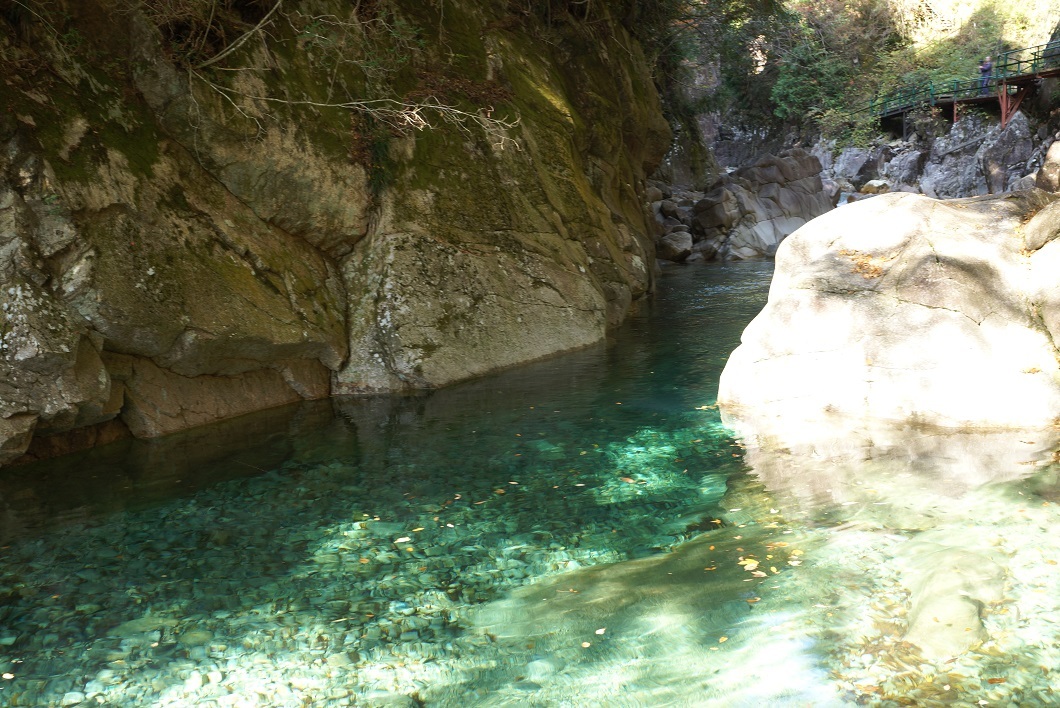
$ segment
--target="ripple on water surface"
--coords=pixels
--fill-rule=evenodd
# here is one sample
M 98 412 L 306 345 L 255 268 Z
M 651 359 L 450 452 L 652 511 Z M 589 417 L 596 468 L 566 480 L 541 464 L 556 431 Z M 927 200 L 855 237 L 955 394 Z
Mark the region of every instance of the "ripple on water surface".
M 607 345 L 424 396 L 331 401 L 280 410 L 147 445 L 131 444 L 0 475 L 0 706 L 690 705 L 721 706 L 1054 704 L 1060 543 L 1052 539 L 1057 494 L 1049 445 L 992 440 L 990 449 L 1022 444 L 1033 450 L 986 484 L 950 444 L 882 451 L 854 440 L 851 453 L 831 460 L 793 450 L 743 449 L 721 424 L 713 405 L 718 375 L 742 328 L 764 303 L 770 264 L 736 264 L 728 267 L 675 269 L 664 276 L 661 294 Z M 974 607 L 976 640 L 957 656 L 926 657 L 906 639 L 912 627 L 968 620 Z

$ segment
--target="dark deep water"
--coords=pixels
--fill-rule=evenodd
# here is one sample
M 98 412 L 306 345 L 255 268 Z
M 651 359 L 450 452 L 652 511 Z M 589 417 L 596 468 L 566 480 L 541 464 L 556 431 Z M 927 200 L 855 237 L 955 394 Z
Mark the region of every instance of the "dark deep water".
M 949 458 L 882 459 L 859 453 L 854 467 L 798 468 L 828 489 L 809 494 L 779 473 L 776 458 L 749 460 L 713 408 L 719 375 L 744 326 L 765 303 L 771 262 L 667 269 L 657 298 L 605 345 L 423 396 L 321 402 L 277 410 L 147 444 L 126 443 L 45 464 L 0 472 L 0 706 L 607 706 L 1057 705 L 1060 542 L 1053 541 L 1056 466 L 1035 460 L 995 484 L 948 484 Z M 959 657 L 923 658 L 902 638 L 917 612 L 938 615 L 971 603 L 980 610 L 984 636 Z M 934 471 L 927 482 L 916 473 L 925 464 Z

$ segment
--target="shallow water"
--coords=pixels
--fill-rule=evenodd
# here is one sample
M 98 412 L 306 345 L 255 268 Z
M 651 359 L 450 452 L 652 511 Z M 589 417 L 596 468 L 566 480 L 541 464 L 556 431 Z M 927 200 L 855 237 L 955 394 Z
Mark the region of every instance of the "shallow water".
M 0 700 L 2 706 L 587 706 L 1058 705 L 1060 586 L 1055 441 L 1041 437 L 855 432 L 811 449 L 742 447 L 713 408 L 718 376 L 741 330 L 765 302 L 771 263 L 669 269 L 655 301 L 605 345 L 424 396 L 330 401 L 283 409 L 149 443 L 128 443 L 0 475 Z

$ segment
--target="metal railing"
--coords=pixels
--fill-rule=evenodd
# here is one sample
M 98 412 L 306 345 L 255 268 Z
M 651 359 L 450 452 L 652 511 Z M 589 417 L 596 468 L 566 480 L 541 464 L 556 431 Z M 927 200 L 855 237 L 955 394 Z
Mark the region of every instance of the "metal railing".
M 1046 70 L 1060 68 L 1060 40 L 1037 46 L 1007 51 L 999 54 L 992 73 L 984 85 L 981 78 L 935 82 L 931 81 L 918 85 L 902 87 L 892 92 L 875 97 L 860 107 L 851 111 L 851 115 L 868 111 L 871 117 L 884 118 L 939 103 L 954 103 L 997 94 L 999 82 L 1005 85 L 1008 93 L 1015 92 L 1015 88 L 1007 85 L 1007 80 L 1015 77 L 1032 76 Z
M 1060 68 L 1060 41 L 1053 41 L 1046 44 L 1003 52 L 997 57 L 995 76 L 1002 78 L 1032 74 L 1036 74 L 1047 69 Z

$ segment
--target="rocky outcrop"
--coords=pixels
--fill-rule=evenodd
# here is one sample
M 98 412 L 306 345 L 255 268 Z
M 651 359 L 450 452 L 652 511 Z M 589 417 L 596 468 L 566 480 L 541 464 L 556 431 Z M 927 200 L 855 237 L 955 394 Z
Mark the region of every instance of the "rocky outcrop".
M 818 159 L 802 149 L 794 149 L 775 156 L 768 156 L 724 178 L 695 205 L 691 228 L 697 242 L 696 248 L 707 257 L 734 258 L 749 258 L 773 255 L 781 241 L 808 221 L 830 210 L 832 203 L 822 184 Z
M 801 149 L 785 151 L 778 156 L 768 155 L 751 165 L 715 181 L 707 193 L 684 190 L 661 184 L 651 186 L 644 194 L 656 219 L 656 254 L 659 259 L 676 262 L 772 257 L 780 241 L 810 219 L 832 208 L 834 199 L 820 178 L 820 164 L 816 158 Z
M 370 9 L 326 1 L 314 9 L 328 24 L 296 12 L 270 24 L 267 33 L 224 53 L 217 72 L 199 57 L 181 57 L 157 8 L 112 13 L 92 3 L 61 19 L 89 41 L 78 53 L 28 31 L 18 42 L 0 32 L 6 79 L 0 90 L 8 110 L 0 119 L 0 427 L 0 464 L 16 459 L 28 448 L 65 450 L 56 436 L 90 443 L 127 435 L 150 437 L 283 403 L 328 395 L 436 387 L 599 341 L 652 286 L 654 250 L 639 192 L 668 145 L 669 132 L 638 46 L 601 5 L 592 19 L 609 25 L 604 41 L 572 19 L 549 28 L 552 52 L 535 51 L 539 19 L 472 0 L 438 6 L 416 2 L 388 3 L 389 18 L 420 33 L 416 44 L 402 44 L 406 106 L 338 100 L 332 92 L 365 90 L 368 65 L 328 54 L 343 35 L 318 35 L 334 22 L 355 29 Z M 459 70 L 434 54 L 461 55 Z M 244 31 L 265 17 L 232 21 Z M 96 71 L 106 62 L 129 71 Z
M 937 138 L 933 143 L 919 185 L 924 194 L 938 198 L 955 198 L 1008 191 L 1011 184 L 1033 170 L 1028 164 L 1033 152 L 1030 130 L 1025 115 L 1018 112 L 1003 130 L 999 124 L 988 125 L 978 118 L 966 118 L 956 122 L 948 136 Z
M 925 140 L 914 134 L 908 141 L 898 140 L 870 148 L 846 147 L 834 155 L 835 143 L 822 142 L 812 149 L 825 165 L 824 177 L 836 182 L 840 191 L 848 193 L 867 193 L 864 185 L 879 181 L 887 182 L 887 191 L 919 192 L 935 198 L 951 199 L 1008 192 L 1031 187 L 1037 170 L 1044 160 L 1044 153 L 1050 143 L 1035 140 L 1029 119 L 1018 111 L 1005 128 L 974 114 L 963 117 L 953 125 L 948 134 Z
M 911 194 L 885 194 L 833 211 L 802 229 L 780 249 L 768 304 L 744 332 L 741 345 L 732 353 L 721 377 L 719 399 L 731 417 L 768 436 L 799 420 L 808 430 L 813 422 L 883 420 L 891 424 L 956 428 L 1043 428 L 1060 418 L 1060 291 L 1056 287 L 1060 247 L 1056 226 L 1058 206 L 1051 195 L 1034 190 L 1004 196 L 942 202 Z

